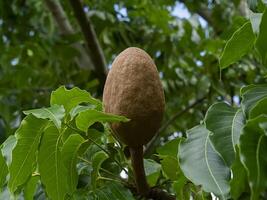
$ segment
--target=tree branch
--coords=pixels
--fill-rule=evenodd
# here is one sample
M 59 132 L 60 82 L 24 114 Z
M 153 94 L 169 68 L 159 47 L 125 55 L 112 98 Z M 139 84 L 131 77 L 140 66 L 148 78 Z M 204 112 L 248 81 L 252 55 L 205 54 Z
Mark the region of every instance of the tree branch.
M 172 115 L 168 121 L 166 121 L 156 133 L 155 135 L 149 143 L 148 143 L 144 152 L 144 156 L 146 157 L 150 155 L 151 155 L 154 150 L 155 146 L 157 146 L 158 140 L 160 136 L 161 133 L 166 130 L 167 127 L 171 124 L 178 118 L 184 114 L 189 110 L 202 102 L 206 99 L 207 95 L 206 95 L 199 99 L 198 99 L 193 103 L 189 105 L 184 109 Z
M 44 0 L 45 4 L 52 14 L 53 17 L 59 28 L 60 33 L 63 35 L 71 35 L 75 33 L 72 26 L 71 25 L 59 1 L 57 0 Z M 79 51 L 80 55 L 80 57 L 76 59 L 75 60 L 79 67 L 85 69 L 93 69 L 93 65 L 90 56 L 86 50 L 80 43 L 77 42 L 73 44 L 72 45 L 75 49 Z
M 45 0 L 45 2 L 47 6 L 51 12 L 56 22 L 59 27 L 60 32 L 64 35 L 66 35 L 73 34 L 74 32 L 72 27 L 60 3 L 56 0 Z
M 95 67 L 96 74 L 99 80 L 100 80 L 100 84 L 103 89 L 104 85 L 106 77 L 106 64 L 103 52 L 101 48 L 91 22 L 89 18 L 87 18 L 84 12 L 83 7 L 80 1 L 78 0 L 69 0 L 71 5 L 74 12 L 74 14 L 79 24 L 86 41 L 91 57 Z

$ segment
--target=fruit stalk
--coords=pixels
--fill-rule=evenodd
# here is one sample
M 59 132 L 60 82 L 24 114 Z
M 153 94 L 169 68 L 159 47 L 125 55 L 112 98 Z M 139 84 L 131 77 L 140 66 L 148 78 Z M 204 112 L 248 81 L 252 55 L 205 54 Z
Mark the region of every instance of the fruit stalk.
M 130 152 L 132 165 L 135 179 L 137 190 L 138 193 L 143 196 L 147 196 L 147 195 L 149 191 L 149 187 L 147 182 L 144 168 L 143 155 L 143 147 L 141 146 L 137 147 L 130 147 Z

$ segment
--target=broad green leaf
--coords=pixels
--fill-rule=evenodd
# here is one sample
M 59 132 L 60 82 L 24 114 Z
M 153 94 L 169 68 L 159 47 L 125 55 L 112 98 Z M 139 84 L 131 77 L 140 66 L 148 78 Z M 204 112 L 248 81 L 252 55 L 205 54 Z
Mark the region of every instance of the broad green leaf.
M 184 199 L 182 200 L 186 199 L 186 198 L 184 194 L 184 188 L 186 184 L 188 181 L 185 176 L 181 176 L 177 181 L 174 181 L 172 186 L 176 194 L 177 199 Z
M 89 103 L 96 106 L 99 109 L 103 108 L 102 107 L 102 102 L 92 97 L 87 91 L 79 89 L 80 88 L 75 87 L 69 90 L 67 89 L 63 86 L 61 86 L 56 90 L 51 93 L 51 97 L 50 102 L 51 106 L 55 104 L 59 105 L 63 105 L 67 113 L 69 113 L 71 110 L 72 109 L 81 103 Z
M 249 114 L 249 118 L 251 119 L 256 117 L 262 114 L 267 114 L 267 97 L 263 97 L 265 98 L 259 100 L 251 110 Z
M 179 162 L 178 161 L 176 156 L 176 158 L 171 156 L 161 156 L 161 160 L 162 159 L 160 162 L 162 166 L 162 169 L 166 177 L 170 179 L 171 180 L 178 180 L 180 176 L 179 176 L 181 171 L 179 166 Z
M 76 166 L 77 162 L 77 158 L 79 149 L 83 143 L 84 142 L 85 142 L 84 138 L 78 134 L 72 134 L 74 135 L 70 135 L 63 145 L 62 152 L 61 151 L 62 157 L 62 159 L 67 169 L 68 176 L 67 177 L 68 179 L 69 193 L 73 193 L 75 191 L 78 181 L 78 176 Z
M 261 123 L 267 123 L 267 115 L 262 115 L 258 117 L 250 120 L 249 120 L 243 130 L 243 133 L 240 138 L 240 144 L 241 160 L 245 167 L 247 171 L 249 184 L 251 191 L 252 195 L 251 196 L 251 200 L 259 199 L 259 194 L 267 188 L 267 160 L 266 156 L 267 148 L 267 137 L 264 132 L 264 131 L 260 126 Z
M 62 157 L 60 150 L 62 147 L 61 135 L 55 125 L 50 124 L 46 129 L 43 136 L 38 156 L 38 163 L 41 180 L 45 187 L 48 197 L 54 200 L 63 200 L 65 196 L 69 191 L 68 182 L 67 178 L 69 174 L 63 162 Z
M 220 153 L 227 164 L 230 167 L 233 162 L 235 158 L 235 145 L 239 143 L 239 139 L 244 122 L 243 112 L 234 108 L 223 102 L 219 102 L 221 103 L 216 103 L 211 106 L 208 110 L 206 114 L 205 121 L 206 128 L 211 131 L 210 139 L 214 146 L 216 150 Z
M 135 199 L 129 190 L 121 185 L 117 183 L 113 182 L 109 182 L 109 183 L 105 185 L 105 186 L 101 188 L 97 188 L 95 192 L 95 193 L 97 197 L 93 199 L 104 200 L 133 200 Z
M 246 170 L 241 162 L 240 158 L 240 154 L 238 146 L 236 146 L 236 158 L 231 168 L 233 176 L 230 182 L 231 190 L 231 197 L 235 200 L 237 200 L 243 192 L 246 192 L 246 190 L 248 187 L 248 183 Z
M 5 158 L 7 164 L 9 167 L 12 161 L 12 152 L 17 142 L 16 137 L 13 135 L 12 135 L 8 137 L 3 144 L 2 150 L 2 154 Z
M 196 185 L 201 185 L 206 192 L 212 192 L 216 195 L 221 197 L 221 199 L 228 199 L 230 190 L 229 182 L 230 178 L 230 171 L 229 169 L 220 156 L 214 149 L 210 141 L 209 136 L 209 132 L 204 125 L 199 125 L 187 131 L 187 139 L 180 143 L 179 152 L 179 160 L 180 166 L 185 176 L 190 180 Z
M 178 155 L 179 143 L 180 145 L 181 138 L 177 138 L 175 139 L 170 141 L 165 144 L 164 145 L 164 146 L 158 148 L 157 151 L 159 153 L 159 157 L 161 158 L 160 164 L 161 162 L 163 172 L 166 177 L 172 180 L 176 180 L 182 176 L 179 176 L 181 172 L 181 170 L 179 166 Z
M 61 122 L 64 117 L 65 113 L 64 107 L 61 105 L 62 106 L 56 105 L 52 105 L 51 107 L 47 108 L 34 109 L 25 111 L 23 113 L 26 115 L 32 114 L 33 115 L 37 118 L 44 119 L 50 119 L 56 126 L 59 130 L 61 127 Z
M 261 56 L 263 65 L 264 64 L 267 64 L 267 47 L 266 43 L 267 39 L 267 9 L 265 9 L 264 13 L 263 13 L 260 25 L 260 28 L 258 37 L 256 41 L 256 45 L 255 45 L 259 52 Z
M 96 122 L 125 122 L 129 121 L 126 117 L 113 115 L 108 113 L 100 112 L 102 111 L 92 110 L 85 110 L 84 112 L 80 112 L 76 118 L 76 126 L 81 130 L 87 132 L 87 129 Z
M 79 105 L 77 106 L 72 109 L 71 109 L 70 113 L 71 119 L 72 121 L 75 117 L 75 116 L 79 114 L 79 113 L 89 109 L 93 109 L 94 107 L 92 105 L 86 106 L 81 106 Z
M 171 156 L 177 158 L 178 151 L 180 140 L 181 142 L 181 138 L 178 138 L 174 139 L 168 142 L 162 146 L 158 148 L 157 149 L 157 153 L 158 151 L 159 155 L 164 155 Z
M 24 189 L 24 199 L 27 200 L 32 200 L 34 199 L 34 195 L 37 187 L 37 184 L 39 180 L 39 176 L 32 176 L 28 181 L 25 186 Z
M 226 68 L 237 61 L 243 56 L 253 47 L 255 40 L 255 36 L 253 32 L 252 27 L 250 22 L 247 22 L 235 32 L 232 36 L 227 42 L 221 56 L 219 61 L 220 63 L 220 68 L 222 69 Z
M 4 155 L 3 157 L 1 150 L 0 153 L 0 190 L 1 192 L 2 188 L 4 185 L 6 181 L 6 177 L 8 173 L 8 167 L 5 160 Z M 0 151 L 2 148 L 2 144 L 0 147 Z
M 12 152 L 12 160 L 11 164 L 9 168 L 10 175 L 10 179 L 8 185 L 11 192 L 15 192 L 18 186 L 24 184 L 32 173 L 36 164 L 36 154 L 40 142 L 41 136 L 44 130 L 47 125 L 47 120 L 37 118 L 32 115 L 27 115 L 24 119 L 15 134 L 16 135 L 17 143 L 15 147 Z
M 161 167 L 160 164 L 159 164 L 153 160 L 149 159 L 144 159 L 144 164 L 145 172 L 147 179 L 148 183 L 150 186 L 154 186 L 156 183 L 160 174 Z
M 266 84 L 264 85 L 252 85 L 245 87 L 241 89 L 241 93 L 242 99 L 241 104 L 242 108 L 245 112 L 248 117 L 250 114 L 251 109 L 257 104 L 257 102 L 263 98 L 267 97 L 267 86 Z
M 96 153 L 95 153 L 92 159 L 92 163 L 93 171 L 91 173 L 91 183 L 94 191 L 96 188 L 97 180 L 99 176 L 99 169 L 104 160 L 105 160 L 109 157 L 108 156 L 105 152 L 101 151 L 100 151 Z

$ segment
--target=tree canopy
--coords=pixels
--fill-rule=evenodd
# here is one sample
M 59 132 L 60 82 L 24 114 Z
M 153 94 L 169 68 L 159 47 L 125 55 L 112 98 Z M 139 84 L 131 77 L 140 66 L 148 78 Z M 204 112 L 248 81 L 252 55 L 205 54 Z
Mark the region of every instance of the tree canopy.
M 0 199 L 19 198 L 34 199 L 65 199 L 134 199 L 138 195 L 130 182 L 132 174 L 127 157 L 127 147 L 118 145 L 111 135 L 106 122 L 121 121 L 128 120 L 122 116 L 109 115 L 103 112 L 101 100 L 106 76 L 115 57 L 126 48 L 132 46 L 144 49 L 155 61 L 164 90 L 166 103 L 164 119 L 156 135 L 145 147 L 145 168 L 149 186 L 162 188 L 179 199 L 211 199 L 213 194 L 221 199 L 265 199 L 267 194 L 267 165 L 265 153 L 267 148 L 266 111 L 267 18 L 266 1 L 260 0 L 236 0 L 232 1 L 194 0 L 187 1 L 179 0 L 86 0 L 82 1 L 38 0 L 0 0 L 0 141 L 1 147 L 0 172 Z M 70 180 L 65 174 L 73 172 Z M 74 164 L 65 166 L 66 161 Z M 49 179 L 56 176 L 57 181 Z M 30 155 L 23 160 L 25 154 Z M 81 100 L 75 100 L 78 95 Z

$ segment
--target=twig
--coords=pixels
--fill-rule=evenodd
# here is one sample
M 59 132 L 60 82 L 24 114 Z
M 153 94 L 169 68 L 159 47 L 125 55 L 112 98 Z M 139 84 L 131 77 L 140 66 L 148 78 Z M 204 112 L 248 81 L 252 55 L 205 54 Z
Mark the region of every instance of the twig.
M 116 159 L 112 157 L 108 151 L 95 141 L 87 135 L 89 141 L 90 141 L 98 147 L 108 155 L 109 155 L 109 156 L 121 169 L 122 170 L 129 176 L 131 176 L 128 173 L 128 172 Z M 80 134 L 84 134 L 84 132 L 80 131 L 80 130 L 69 125 L 65 123 L 62 123 L 65 125 L 69 128 L 76 132 Z
M 149 154 L 150 156 L 153 151 L 153 149 L 161 133 L 171 124 L 179 117 L 185 113 L 192 108 L 199 104 L 206 99 L 207 95 L 206 95 L 199 99 L 198 99 L 193 103 L 189 105 L 184 109 L 178 112 L 171 116 L 171 118 L 164 124 L 161 127 L 156 133 L 154 137 L 152 139 L 148 144 L 145 150 L 144 155 L 146 158 Z
M 87 18 L 84 12 L 82 4 L 80 0 L 69 0 L 70 3 L 74 12 L 74 14 L 79 24 L 85 39 L 93 62 L 96 70 L 96 75 L 97 75 L 100 82 L 101 87 L 103 88 L 105 82 L 106 76 L 106 64 L 103 51 L 102 50 L 99 43 L 95 32 L 91 22 L 89 18 Z
M 54 19 L 57 24 L 62 35 L 71 35 L 75 33 L 75 32 L 69 21 L 67 16 L 58 0 L 44 0 L 45 3 L 47 7 L 50 11 L 51 12 Z M 84 47 L 78 42 L 75 43 L 71 45 L 80 53 L 80 57 L 76 59 L 75 60 L 79 67 L 82 68 L 86 69 L 91 69 L 96 68 L 94 67 L 92 62 L 90 56 Z

